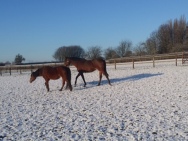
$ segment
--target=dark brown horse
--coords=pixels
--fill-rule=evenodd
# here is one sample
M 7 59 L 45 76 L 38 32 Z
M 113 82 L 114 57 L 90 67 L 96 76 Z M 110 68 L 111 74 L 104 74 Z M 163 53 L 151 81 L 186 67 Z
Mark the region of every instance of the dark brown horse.
M 66 57 L 64 62 L 65 66 L 68 66 L 72 64 L 73 65 L 77 68 L 78 74 L 76 77 L 75 81 L 75 85 L 76 87 L 77 79 L 81 74 L 81 76 L 84 82 L 84 88 L 86 85 L 85 79 L 83 73 L 92 72 L 96 70 L 96 68 L 99 72 L 99 79 L 98 86 L 100 85 L 102 77 L 102 75 L 103 73 L 106 77 L 108 81 L 109 85 L 111 85 L 110 81 L 108 77 L 108 74 L 106 70 L 106 64 L 105 60 L 104 60 L 101 58 L 91 60 L 87 60 L 82 58 L 72 57 Z
M 61 76 L 62 78 L 62 86 L 60 90 L 61 92 L 65 84 L 65 80 L 67 83 L 66 89 L 67 88 L 69 87 L 70 91 L 72 91 L 71 80 L 71 73 L 70 68 L 69 68 L 65 66 L 52 67 L 48 66 L 44 66 L 44 67 L 38 69 L 34 72 L 32 72 L 30 79 L 30 83 L 32 83 L 38 76 L 42 76 L 45 80 L 45 84 L 48 92 L 49 90 L 49 81 L 50 79 L 55 80 L 60 78 Z

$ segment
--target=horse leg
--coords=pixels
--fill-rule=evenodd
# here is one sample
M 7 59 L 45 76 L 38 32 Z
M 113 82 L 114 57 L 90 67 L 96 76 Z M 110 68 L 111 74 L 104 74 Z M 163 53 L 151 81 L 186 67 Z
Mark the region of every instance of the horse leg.
M 109 79 L 108 74 L 106 71 L 104 74 L 108 81 L 109 85 L 111 85 L 111 83 Z
M 58 91 L 62 91 L 63 88 L 65 84 L 65 80 L 63 78 L 62 81 L 62 86 L 60 90 Z
M 69 86 L 67 82 L 66 85 L 65 89 L 68 89 Z
M 67 88 L 68 86 L 71 92 L 72 90 L 72 86 L 70 82 L 71 81 L 67 81 Z
M 84 82 L 84 88 L 86 85 L 85 79 L 83 73 L 83 72 L 79 74 L 81 75 Z
M 81 75 L 80 71 L 76 77 L 75 81 L 75 85 L 76 87 L 78 77 Z
M 49 80 L 46 80 L 45 85 L 47 89 L 48 93 L 49 91 Z
M 72 86 L 70 80 L 67 79 L 66 81 L 66 85 L 65 89 L 68 89 L 69 88 L 71 92 L 72 90 Z
M 68 80 L 66 79 L 65 78 L 65 82 L 67 82 L 65 88 L 67 90 L 69 86 L 68 84 Z
M 67 80 L 65 80 L 66 84 L 65 89 L 66 91 L 69 87 L 70 90 L 70 85 L 72 90 L 72 85 L 69 84 L 71 83 Z
M 100 86 L 101 81 L 102 77 L 102 72 L 99 72 L 99 81 L 97 86 Z

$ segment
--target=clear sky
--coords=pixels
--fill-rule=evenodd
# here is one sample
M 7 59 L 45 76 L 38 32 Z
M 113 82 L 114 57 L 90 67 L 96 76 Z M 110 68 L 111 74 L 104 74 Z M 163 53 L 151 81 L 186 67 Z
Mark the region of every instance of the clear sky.
M 85 49 L 92 46 L 100 46 L 104 49 L 110 47 L 117 47 L 122 40 L 131 40 L 134 46 L 138 44 L 138 43 L 147 39 L 153 31 L 157 30 L 160 25 L 165 23 L 172 19 L 179 18 L 184 15 L 187 21 L 188 19 L 188 0 L 0 0 L 0 62 L 4 62 L 8 61 L 13 62 L 15 57 L 19 52 L 26 60 L 25 62 L 46 61 L 50 61 L 54 60 L 52 56 L 57 49 L 62 46 L 79 45 Z

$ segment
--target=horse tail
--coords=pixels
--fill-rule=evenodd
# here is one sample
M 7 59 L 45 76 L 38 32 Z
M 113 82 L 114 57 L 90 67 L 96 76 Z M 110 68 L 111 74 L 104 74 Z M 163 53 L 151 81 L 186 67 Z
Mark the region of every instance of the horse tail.
M 110 79 L 109 78 L 109 74 L 107 73 L 106 66 L 106 62 L 107 61 L 103 60 L 104 64 L 104 74 L 106 77 L 108 81 L 109 85 L 111 85 Z
M 104 72 L 107 77 L 110 75 L 107 73 L 106 65 L 106 61 L 104 59 L 103 61 L 104 67 L 103 65 L 104 69 Z
M 72 91 L 71 78 L 71 72 L 69 67 L 67 67 L 67 71 L 68 79 L 68 83 L 67 81 L 70 91 Z

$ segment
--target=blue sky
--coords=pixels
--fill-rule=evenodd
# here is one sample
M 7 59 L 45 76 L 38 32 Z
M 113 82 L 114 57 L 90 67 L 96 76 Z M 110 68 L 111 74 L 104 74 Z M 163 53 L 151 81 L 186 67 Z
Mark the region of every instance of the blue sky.
M 140 42 L 145 41 L 153 31 L 157 30 L 160 25 L 167 22 L 172 19 L 179 18 L 183 15 L 188 20 L 188 0 L 110 0 L 0 0 L 0 62 L 4 62 L 8 61 L 13 62 L 15 57 L 19 52 L 27 60 L 24 62 L 49 61 L 55 60 L 52 57 L 57 48 L 62 46 L 79 45 L 86 50 L 88 47 L 95 46 L 100 46 L 104 49 L 118 46 L 121 41 L 126 40 L 132 41 L 134 47 Z

